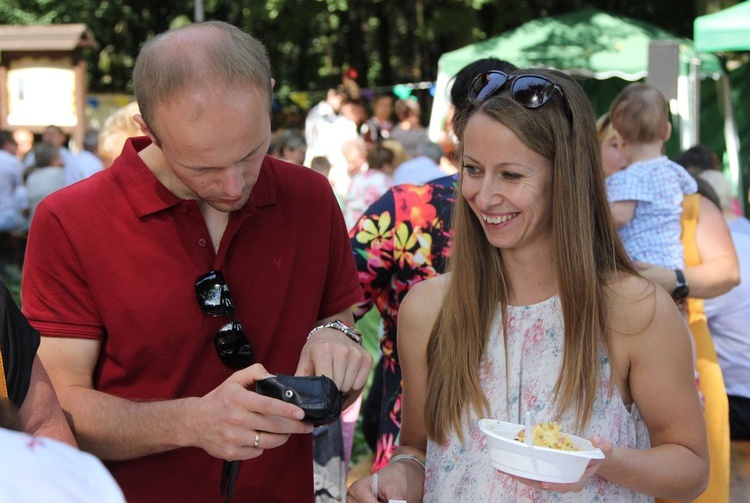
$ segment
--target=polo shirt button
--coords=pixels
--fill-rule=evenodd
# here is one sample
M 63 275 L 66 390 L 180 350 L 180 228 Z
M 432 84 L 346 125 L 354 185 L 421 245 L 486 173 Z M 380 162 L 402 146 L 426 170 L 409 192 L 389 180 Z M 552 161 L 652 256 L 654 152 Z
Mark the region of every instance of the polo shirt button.
M 184 213 L 185 213 L 189 212 L 189 208 L 188 206 L 183 204 L 181 207 L 181 211 Z
M 207 245 L 207 241 L 203 238 L 202 238 L 198 240 L 198 245 L 201 247 L 205 247 Z

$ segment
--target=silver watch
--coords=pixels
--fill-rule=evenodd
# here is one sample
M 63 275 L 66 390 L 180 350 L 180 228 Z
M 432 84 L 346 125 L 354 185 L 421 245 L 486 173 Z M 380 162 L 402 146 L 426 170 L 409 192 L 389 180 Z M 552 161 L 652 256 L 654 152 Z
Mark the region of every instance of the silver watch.
M 360 332 L 338 320 L 336 320 L 314 327 L 309 333 L 307 339 L 308 339 L 316 332 L 325 328 L 332 328 L 343 333 L 353 341 L 361 346 L 362 344 L 362 336 Z

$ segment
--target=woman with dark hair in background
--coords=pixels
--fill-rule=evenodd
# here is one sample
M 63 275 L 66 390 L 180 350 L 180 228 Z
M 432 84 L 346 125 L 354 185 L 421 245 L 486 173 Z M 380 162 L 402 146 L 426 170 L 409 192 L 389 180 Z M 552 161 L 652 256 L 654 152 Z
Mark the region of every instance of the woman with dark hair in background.
M 365 437 L 375 454 L 373 469 L 380 469 L 388 462 L 397 446 L 401 422 L 401 370 L 397 349 L 397 320 L 400 303 L 410 287 L 418 282 L 444 272 L 447 259 L 450 253 L 451 223 L 450 216 L 453 209 L 456 176 L 446 176 L 420 186 L 404 184 L 394 187 L 368 208 L 349 233 L 361 285 L 364 291 L 364 300 L 357 305 L 355 317 L 359 319 L 374 307 L 378 309 L 383 325 L 380 347 L 382 354 L 374 373 L 374 378 L 362 412 Z M 467 98 L 470 84 L 477 75 L 492 70 L 512 71 L 516 66 L 496 58 L 485 58 L 469 64 L 457 73 L 451 92 L 451 99 L 459 117 L 468 103 Z

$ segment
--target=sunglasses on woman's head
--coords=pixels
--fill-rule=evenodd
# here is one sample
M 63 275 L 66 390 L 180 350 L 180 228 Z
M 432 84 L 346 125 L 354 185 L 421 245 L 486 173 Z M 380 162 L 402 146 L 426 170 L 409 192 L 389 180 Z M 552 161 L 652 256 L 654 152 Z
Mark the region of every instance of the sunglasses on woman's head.
M 228 368 L 243 368 L 249 366 L 253 361 L 254 353 L 241 324 L 233 318 L 237 314 L 230 295 L 228 286 L 221 271 L 212 270 L 197 278 L 195 285 L 195 292 L 199 306 L 207 314 L 214 317 L 225 316 L 229 317 L 229 323 L 220 328 L 214 339 L 215 346 L 218 356 Z
M 572 125 L 572 113 L 562 90 L 555 82 L 544 76 L 533 74 L 508 75 L 507 73 L 497 70 L 493 70 L 476 76 L 470 87 L 468 96 L 471 101 L 481 101 L 498 93 L 508 84 L 510 84 L 510 94 L 513 100 L 525 107 L 531 109 L 536 109 L 546 104 L 556 92 L 560 95 L 568 120 Z

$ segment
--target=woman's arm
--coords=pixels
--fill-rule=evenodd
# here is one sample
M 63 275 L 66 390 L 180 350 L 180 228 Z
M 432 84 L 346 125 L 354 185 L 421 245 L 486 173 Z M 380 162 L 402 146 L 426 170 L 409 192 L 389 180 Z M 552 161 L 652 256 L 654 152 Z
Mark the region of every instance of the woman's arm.
M 685 268 L 684 272 L 690 291 L 689 296 L 695 298 L 711 298 L 725 293 L 738 284 L 740 280 L 738 260 L 729 229 L 719 209 L 705 197 L 700 197 L 700 211 L 696 234 L 696 241 L 701 261 L 699 265 Z M 645 277 L 661 286 L 670 293 L 675 289 L 676 281 L 675 272 L 670 269 L 650 264 L 638 263 L 641 274 Z
M 616 483 L 641 493 L 689 502 L 706 489 L 709 473 L 709 464 L 705 422 L 694 378 L 692 352 L 689 333 L 670 296 L 661 289 L 654 289 L 655 293 L 644 298 L 644 291 L 640 280 L 624 281 L 631 285 L 630 291 L 641 297 L 641 301 L 621 301 L 614 305 L 614 349 L 619 370 L 623 375 L 619 380 L 626 402 L 628 395 L 636 405 L 648 428 L 651 444 L 651 449 L 631 449 L 615 447 L 610 457 L 599 467 L 598 474 Z M 627 293 L 625 298 L 633 298 L 633 293 Z
M 442 287 L 446 282 L 446 277 L 442 276 L 427 280 L 412 287 L 401 305 L 398 324 L 399 333 L 398 346 L 402 369 L 403 390 L 402 405 L 402 425 L 400 433 L 400 446 L 394 454 L 416 454 L 421 460 L 426 458 L 427 437 L 424 416 L 425 411 L 428 369 L 427 360 L 427 347 L 442 299 Z M 424 471 L 415 481 L 421 499 L 424 483 Z
M 440 276 L 422 282 L 413 286 L 401 304 L 398 322 L 398 347 L 403 375 L 402 421 L 400 436 L 400 446 L 393 455 L 408 454 L 424 461 L 426 456 L 427 437 L 425 429 L 424 416 L 427 382 L 427 364 L 426 351 L 432 327 L 435 321 L 441 300 L 445 276 Z M 378 472 L 378 492 L 380 500 L 401 499 L 411 502 L 420 502 L 423 496 L 425 473 L 419 463 L 411 459 L 403 459 L 392 463 Z M 372 494 L 372 477 L 357 481 L 349 490 L 348 503 L 373 503 L 377 501 Z
M 697 227 L 696 238 L 701 264 L 686 269 L 685 273 L 690 290 L 690 296 L 697 298 L 711 298 L 727 292 L 739 284 L 740 280 L 738 259 L 729 228 L 720 210 L 705 197 L 701 197 L 699 218 Z

